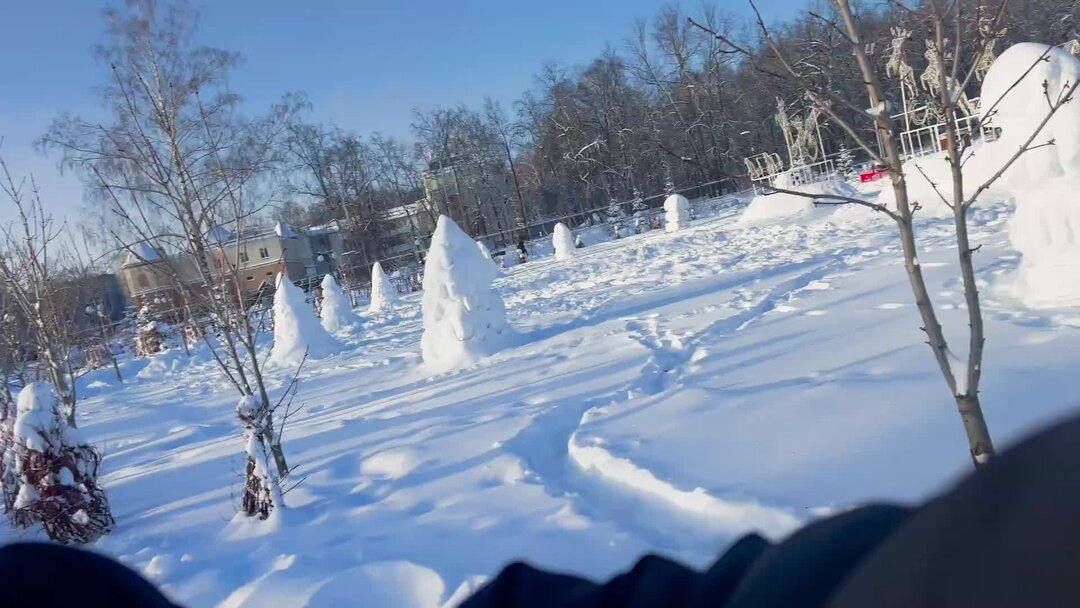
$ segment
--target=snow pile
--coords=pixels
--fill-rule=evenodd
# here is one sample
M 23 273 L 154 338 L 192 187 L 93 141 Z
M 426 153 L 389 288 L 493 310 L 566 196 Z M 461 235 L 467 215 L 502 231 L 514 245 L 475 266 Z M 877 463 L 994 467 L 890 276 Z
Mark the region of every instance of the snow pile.
M 573 233 L 564 223 L 560 222 L 554 226 L 553 242 L 555 258 L 560 261 L 572 259 L 575 254 L 575 249 L 576 245 Z
M 391 310 L 398 300 L 398 292 L 391 282 L 389 278 L 383 270 L 379 262 L 375 262 L 371 271 L 371 300 L 369 308 L 369 313 L 379 313 Z
M 273 307 L 274 317 L 274 342 L 269 361 L 275 365 L 283 367 L 294 367 L 300 364 L 306 352 L 309 359 L 321 358 L 340 352 L 342 345 L 323 328 L 314 310 L 305 300 L 304 292 L 281 273 L 278 277 Z
M 1026 152 L 1003 176 L 1004 186 L 1012 191 L 1016 204 L 1016 214 L 1010 226 L 1010 241 L 1023 256 L 1014 292 L 1029 306 L 1043 308 L 1080 305 L 1080 202 L 1075 195 L 1080 188 L 1080 105 L 1075 100 L 1062 106 L 1031 144 L 1038 145 L 1053 140 L 1055 144 Z M 996 60 L 987 74 L 983 88 L 984 121 L 1001 130 L 999 140 L 984 147 L 983 152 L 1000 166 L 1030 138 L 1048 113 L 1046 95 L 1055 101 L 1062 90 L 1080 78 L 1080 60 L 1061 49 L 1033 43 L 1013 45 Z M 1047 51 L 1046 61 L 1039 61 Z
M 664 203 L 665 215 L 665 227 L 667 232 L 672 232 L 680 230 L 688 226 L 690 219 L 689 201 L 682 194 L 671 194 L 666 198 Z
M 836 211 L 834 206 L 816 206 L 813 198 L 780 192 L 755 196 L 740 216 L 738 224 L 744 226 L 771 223 L 778 220 L 812 220 L 823 219 Z M 786 172 L 776 178 L 775 187 L 818 196 L 823 200 L 828 200 L 830 195 L 865 199 L 845 181 L 834 179 L 797 186 L 793 186 Z M 840 219 L 846 219 L 846 211 Z
M 424 362 L 434 371 L 443 371 L 468 365 L 495 352 L 504 345 L 510 332 L 506 322 L 503 300 L 492 285 L 498 274 L 497 269 L 482 257 L 474 242 L 448 217 L 440 216 L 430 247 L 425 267 L 422 304 L 423 328 L 421 347 Z
M 328 332 L 334 334 L 351 331 L 359 323 L 359 319 L 353 310 L 348 299 L 332 275 L 327 274 L 321 282 L 322 296 L 321 325 Z

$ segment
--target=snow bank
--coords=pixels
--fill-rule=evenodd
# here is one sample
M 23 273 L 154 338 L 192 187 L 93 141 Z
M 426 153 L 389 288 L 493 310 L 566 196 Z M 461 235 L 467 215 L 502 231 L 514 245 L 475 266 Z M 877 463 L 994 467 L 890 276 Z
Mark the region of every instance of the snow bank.
M 1023 256 L 1015 286 L 1015 294 L 1029 306 L 1040 308 L 1080 306 L 1080 201 L 1076 195 L 1080 187 L 1080 105 L 1075 100 L 1064 105 L 1049 121 L 1032 143 L 1036 145 L 1052 140 L 1055 144 L 1026 152 L 1003 176 L 1003 185 L 1012 192 L 1016 203 L 1016 214 L 1010 225 L 1009 234 L 1012 244 Z M 1080 79 L 1080 60 L 1061 49 L 1041 44 L 1024 43 L 1011 46 L 991 66 L 983 86 L 984 121 L 1001 130 L 998 141 L 984 146 L 980 153 L 999 166 L 1020 148 L 1035 131 L 1048 112 L 1043 83 L 1052 100 L 1071 83 Z M 1039 61 L 1045 53 L 1047 61 Z
M 680 230 L 688 226 L 690 221 L 690 215 L 689 202 L 687 198 L 680 194 L 671 194 L 666 198 L 664 203 L 665 215 L 665 228 L 667 232 L 672 232 Z
M 304 292 L 290 281 L 283 273 L 279 273 L 273 306 L 274 320 L 274 341 L 269 363 L 283 367 L 293 367 L 301 364 L 306 350 L 308 358 L 313 359 L 321 358 L 340 352 L 342 345 L 324 330 L 314 310 L 305 300 Z
M 333 334 L 347 332 L 355 328 L 359 323 L 359 319 L 353 310 L 348 299 L 332 275 L 326 274 L 321 283 L 322 294 L 321 325 L 326 331 Z
M 421 347 L 424 362 L 434 371 L 443 371 L 468 365 L 495 352 L 503 346 L 510 332 L 506 323 L 504 302 L 492 285 L 498 274 L 496 267 L 483 258 L 472 240 L 448 217 L 440 216 L 430 247 L 425 267 L 422 302 L 423 328 Z
M 782 221 L 807 220 L 811 221 L 824 219 L 835 212 L 836 208 L 832 206 L 815 206 L 813 198 L 778 192 L 773 194 L 755 196 L 743 212 L 736 224 L 742 226 L 757 225 Z M 835 179 L 798 186 L 792 186 L 786 174 L 777 177 L 776 187 L 797 191 L 827 199 L 829 195 L 861 198 L 861 194 L 844 181 Z M 850 212 L 846 212 L 839 217 L 844 218 Z
M 564 223 L 560 222 L 554 226 L 553 242 L 555 257 L 559 261 L 572 259 L 575 254 L 575 240 L 572 232 Z
M 372 267 L 371 276 L 371 300 L 369 308 L 369 312 L 374 313 L 386 312 L 392 309 L 398 300 L 398 292 L 382 268 L 380 262 L 375 262 Z

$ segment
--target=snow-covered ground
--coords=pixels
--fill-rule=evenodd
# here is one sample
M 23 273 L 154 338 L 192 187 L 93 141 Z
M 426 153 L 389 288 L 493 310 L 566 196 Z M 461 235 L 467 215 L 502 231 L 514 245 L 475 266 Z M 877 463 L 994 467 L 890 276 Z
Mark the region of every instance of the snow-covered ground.
M 512 559 L 603 578 L 652 550 L 703 566 L 737 535 L 757 529 L 775 537 L 816 516 L 869 500 L 918 501 L 971 468 L 966 441 L 951 397 L 923 340 L 891 225 L 885 218 L 834 224 L 824 220 L 741 226 L 733 209 L 674 233 L 658 231 L 579 249 L 571 261 L 542 257 L 507 271 L 496 283 L 516 333 L 513 345 L 469 368 L 433 376 L 421 362 L 419 294 L 405 297 L 393 313 L 369 316 L 341 354 L 307 363 L 298 399 L 305 406 L 286 429 L 285 450 L 294 469 L 285 517 L 275 525 L 234 520 L 244 463 L 235 400 L 205 356 L 168 353 L 123 363 L 129 381 L 121 388 L 103 371 L 84 379 L 81 431 L 104 449 L 103 479 L 118 525 L 98 546 L 160 583 L 171 597 L 190 606 L 440 606 L 457 600 Z M 972 221 L 988 334 L 982 393 L 989 423 L 1000 445 L 1072 411 L 1080 401 L 1080 310 L 1028 310 L 1009 294 L 1019 260 L 1006 235 L 1009 204 L 980 205 Z M 966 343 L 966 318 L 948 220 L 928 218 L 920 222 L 920 259 L 947 332 Z M 272 379 L 279 390 L 289 381 L 284 370 Z

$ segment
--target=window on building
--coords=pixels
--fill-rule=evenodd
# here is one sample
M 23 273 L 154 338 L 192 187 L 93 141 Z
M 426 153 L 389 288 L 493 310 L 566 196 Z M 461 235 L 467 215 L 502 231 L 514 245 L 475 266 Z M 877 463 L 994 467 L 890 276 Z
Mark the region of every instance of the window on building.
M 273 274 L 273 272 L 271 271 L 269 271 L 264 274 L 267 276 L 272 276 Z
M 267 248 L 264 247 L 259 249 L 259 254 L 261 259 L 265 259 L 270 258 L 269 253 Z
M 251 281 L 255 278 L 252 276 L 247 276 L 246 279 L 246 281 Z
M 143 274 L 137 274 L 136 277 L 136 282 L 138 287 L 142 289 L 149 288 L 150 284 L 149 280 L 147 276 Z
M 239 260 L 241 263 L 245 263 L 249 262 L 249 257 L 246 251 L 241 251 L 239 254 Z

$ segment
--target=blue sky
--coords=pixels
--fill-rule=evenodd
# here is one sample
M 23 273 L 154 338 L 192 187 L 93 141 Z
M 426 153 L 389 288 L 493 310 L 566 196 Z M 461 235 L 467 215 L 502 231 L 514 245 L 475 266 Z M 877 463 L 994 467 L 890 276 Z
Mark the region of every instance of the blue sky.
M 364 134 L 375 131 L 407 138 L 413 108 L 480 103 L 486 95 L 508 104 L 530 86 L 533 76 L 546 61 L 574 66 L 588 61 L 609 46 L 621 49 L 635 19 L 650 18 L 669 2 L 658 0 L 306 0 L 192 0 L 200 13 L 200 43 L 241 52 L 246 60 L 233 75 L 232 85 L 255 111 L 266 107 L 286 91 L 305 91 L 314 106 L 313 117 Z M 78 180 L 57 173 L 54 159 L 37 156 L 31 145 L 59 111 L 94 112 L 91 88 L 106 75 L 88 51 L 103 35 L 100 11 L 107 3 L 88 0 L 37 0 L 33 2 L 7 2 L 0 34 L 0 56 L 6 69 L 0 81 L 0 150 L 15 175 L 34 174 L 53 212 L 74 219 L 82 197 Z M 759 0 L 768 19 L 787 18 L 804 0 Z M 720 0 L 717 5 L 745 16 L 747 9 L 739 0 Z M 4 201 L 0 203 L 0 222 L 12 216 Z M 701 5 L 683 2 L 684 12 Z

